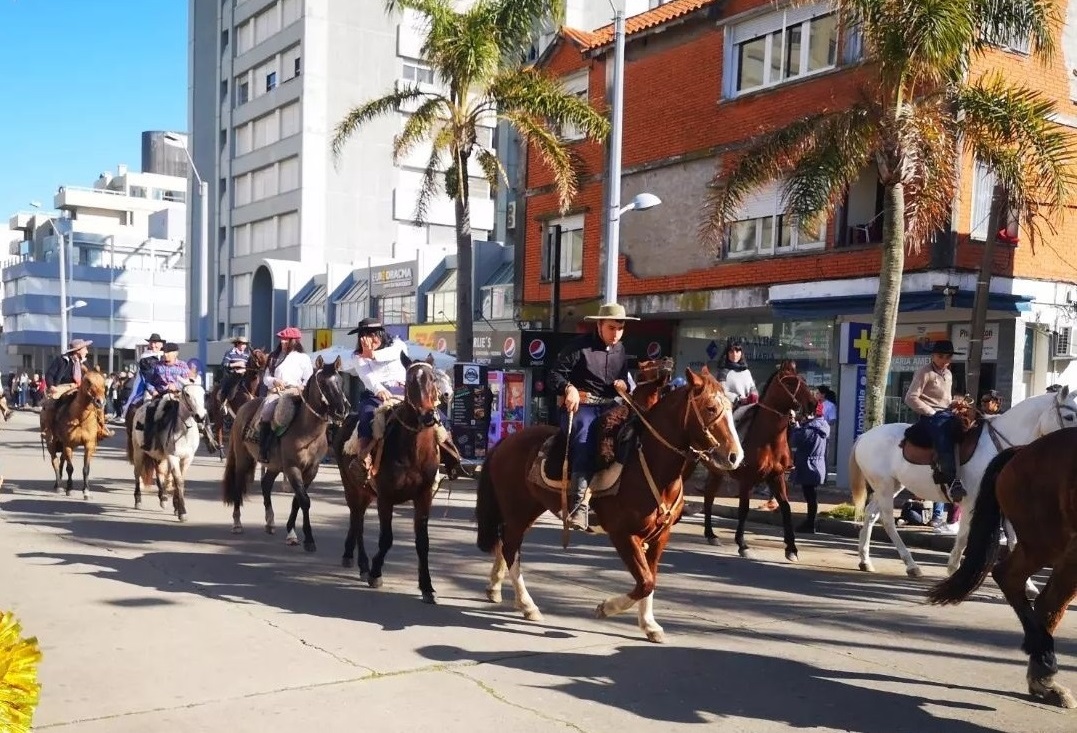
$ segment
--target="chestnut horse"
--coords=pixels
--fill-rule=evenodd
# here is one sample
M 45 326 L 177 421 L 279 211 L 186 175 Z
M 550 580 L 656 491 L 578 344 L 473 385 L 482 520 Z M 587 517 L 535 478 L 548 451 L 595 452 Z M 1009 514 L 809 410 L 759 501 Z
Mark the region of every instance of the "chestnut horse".
M 2 414 L 4 421 L 9 421 L 12 414 L 12 410 L 9 406 L 6 393 L 0 392 L 0 414 Z
M 437 411 L 440 401 L 439 380 L 434 367 L 426 361 L 413 361 L 402 353 L 401 360 L 407 368 L 404 400 L 390 411 L 381 445 L 377 450 L 369 480 L 361 481 L 355 464 L 357 456 L 344 453 L 344 445 L 355 431 L 358 420 L 358 413 L 349 416 L 333 439 L 333 450 L 344 487 L 350 518 L 342 562 L 344 567 L 352 567 L 353 553 L 357 544 L 360 580 L 373 588 L 381 588 L 383 563 L 393 543 L 392 521 L 393 507 L 408 501 L 413 501 L 415 542 L 419 566 L 419 586 L 424 603 L 435 604 L 436 598 L 429 570 L 429 542 L 428 525 L 440 462 L 438 431 L 439 419 Z M 365 550 L 363 535 L 365 515 L 370 504 L 376 500 L 380 529 L 377 552 L 371 564 Z
M 686 369 L 687 384 L 664 396 L 642 415 L 640 443 L 623 468 L 616 495 L 593 497 L 592 508 L 636 583 L 628 594 L 605 599 L 596 610 L 601 619 L 627 610 L 638 603 L 638 623 L 651 642 L 662 642 L 665 635 L 653 616 L 653 596 L 660 559 L 673 524 L 681 517 L 684 495 L 682 476 L 687 464 L 703 456 L 720 463 L 723 468 L 736 468 L 744 456 L 732 419 L 730 403 L 718 381 L 704 368 L 699 374 Z M 476 516 L 478 521 L 477 544 L 481 551 L 495 554 L 486 595 L 491 602 L 501 601 L 501 585 L 507 568 L 510 572 L 516 596 L 516 606 L 528 620 L 541 620 L 541 614 L 523 582 L 519 552 L 526 531 L 546 510 L 559 515 L 561 494 L 531 479 L 531 469 L 546 441 L 559 431 L 555 426 L 531 426 L 502 440 L 492 449 L 485 460 L 477 491 Z
M 989 571 L 1020 620 L 1024 633 L 1022 648 L 1029 656 L 1026 678 L 1030 695 L 1065 708 L 1077 708 L 1077 697 L 1054 680 L 1058 671 L 1053 636 L 1077 590 L 1077 428 L 1064 428 L 1041 437 L 1026 446 L 1002 450 L 986 467 L 972 516 L 965 555 L 956 571 L 932 589 L 927 599 L 934 604 L 955 604 L 964 600 L 983 583 Z M 997 565 L 993 562 L 1000 550 L 998 539 L 1003 517 L 1011 523 L 1019 539 L 1013 549 Z M 1032 575 L 1048 565 L 1053 569 L 1047 582 L 1033 604 L 1026 595 L 1026 584 Z
M 814 413 L 816 398 L 791 361 L 785 360 L 768 380 L 763 389 L 759 403 L 738 410 L 738 428 L 743 430 L 742 437 L 746 461 L 728 475 L 738 484 L 739 494 L 738 522 L 735 538 L 740 556 L 750 558 L 750 549 L 744 538 L 745 525 L 749 511 L 750 493 L 757 484 L 765 482 L 778 502 L 782 517 L 787 560 L 798 561 L 786 480 L 786 475 L 793 463 L 787 435 L 794 412 Z M 712 514 L 714 498 L 724 478 L 723 473 L 710 470 L 704 490 L 704 535 L 711 544 L 717 544 L 712 525 Z
M 83 450 L 82 490 L 84 499 L 89 499 L 88 479 L 92 458 L 96 451 L 100 426 L 98 420 L 98 409 L 103 408 L 106 394 L 104 377 L 98 372 L 86 369 L 82 376 L 80 386 L 73 392 L 74 397 L 67 395 L 58 399 L 52 425 L 41 425 L 42 444 L 49 452 L 55 475 L 54 490 L 58 493 L 61 487 L 63 467 L 67 468 L 66 496 L 72 492 L 73 458 L 74 450 L 81 446 Z
M 310 499 L 308 488 L 317 475 L 321 462 L 328 450 L 327 424 L 343 422 L 350 408 L 343 392 L 339 356 L 333 363 L 325 363 L 319 356 L 314 364 L 314 372 L 304 387 L 291 424 L 279 439 L 274 439 L 268 456 L 270 460 L 261 479 L 261 486 L 265 511 L 265 531 L 271 535 L 274 530 L 274 514 L 272 506 L 272 488 L 277 476 L 282 472 L 293 490 L 292 507 L 286 527 L 288 531 L 286 540 L 289 545 L 298 545 L 295 526 L 299 509 L 303 514 L 304 549 L 309 552 L 317 550 L 309 520 Z M 232 427 L 222 484 L 223 500 L 233 506 L 233 534 L 242 533 L 241 506 L 253 480 L 259 445 L 245 440 L 248 426 L 258 421 L 263 402 L 260 398 L 249 401 L 240 408 Z M 289 395 L 282 395 L 280 399 L 295 399 Z
M 220 457 L 224 455 L 224 440 L 227 417 L 234 418 L 242 405 L 258 396 L 258 390 L 263 372 L 269 357 L 263 349 L 254 349 L 251 354 L 246 370 L 241 376 L 226 403 L 221 401 L 221 383 L 217 383 L 211 392 L 207 407 L 213 435 Z

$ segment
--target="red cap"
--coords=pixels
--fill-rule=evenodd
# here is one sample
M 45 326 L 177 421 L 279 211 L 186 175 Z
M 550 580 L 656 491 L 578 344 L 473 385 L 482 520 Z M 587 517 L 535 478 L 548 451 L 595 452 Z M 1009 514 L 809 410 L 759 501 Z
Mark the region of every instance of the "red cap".
M 297 340 L 302 338 L 302 333 L 298 328 L 289 326 L 277 333 L 277 337 L 281 339 L 295 339 Z

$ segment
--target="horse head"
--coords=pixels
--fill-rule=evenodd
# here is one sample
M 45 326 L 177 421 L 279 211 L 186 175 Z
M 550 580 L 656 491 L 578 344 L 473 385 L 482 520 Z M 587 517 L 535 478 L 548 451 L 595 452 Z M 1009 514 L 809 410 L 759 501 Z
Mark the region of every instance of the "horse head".
M 320 355 L 314 363 L 314 374 L 307 384 L 303 397 L 316 413 L 335 425 L 341 424 L 347 417 L 350 410 L 350 405 L 344 393 L 342 377 L 340 372 L 342 363 L 339 356 L 331 363 L 326 363 Z
M 405 393 L 405 402 L 418 414 L 424 425 L 429 426 L 434 424 L 438 420 L 437 409 L 441 401 L 442 392 L 439 387 L 435 367 L 429 361 L 414 361 L 402 352 L 400 358 L 406 368 Z
M 744 460 L 744 452 L 732 419 L 732 406 L 719 382 L 704 368 L 698 373 L 685 369 L 685 384 L 657 402 L 646 414 L 650 429 L 658 436 L 669 438 L 680 433 L 688 444 L 688 450 L 682 453 L 686 458 L 701 458 L 720 470 L 733 470 Z
M 784 360 L 767 381 L 761 393 L 760 403 L 779 413 L 793 411 L 814 416 L 818 399 L 815 393 L 798 373 L 795 364 L 792 360 Z
M 82 375 L 79 391 L 87 401 L 91 402 L 94 406 L 102 408 L 104 407 L 106 395 L 106 389 L 104 376 L 100 372 L 88 370 Z
M 257 372 L 262 370 L 265 368 L 268 361 L 268 355 L 266 351 L 259 348 L 252 351 L 248 364 L 248 371 L 252 369 Z
M 206 395 L 204 387 L 199 382 L 190 382 L 182 387 L 178 395 L 179 401 L 194 418 L 198 424 L 202 424 L 207 418 Z
M 1059 429 L 1077 426 L 1077 391 L 1071 392 L 1068 386 L 1063 385 L 1057 391 L 1044 396 L 1053 396 L 1050 407 L 1042 412 L 1037 425 L 1035 437 L 1039 437 Z

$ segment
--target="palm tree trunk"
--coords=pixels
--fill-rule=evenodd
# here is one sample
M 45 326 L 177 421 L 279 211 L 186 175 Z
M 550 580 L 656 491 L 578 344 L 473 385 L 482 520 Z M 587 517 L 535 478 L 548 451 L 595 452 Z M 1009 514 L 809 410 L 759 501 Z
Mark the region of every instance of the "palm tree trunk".
M 867 364 L 867 388 L 865 412 L 865 431 L 884 422 L 885 393 L 889 374 L 899 306 L 901 283 L 904 264 L 904 188 L 902 182 L 886 185 L 883 209 L 883 241 L 879 288 L 872 320 L 872 331 Z
M 456 357 L 459 362 L 467 363 L 473 361 L 473 248 L 470 212 L 468 166 L 468 155 L 459 153 L 456 161 L 458 181 L 455 200 L 457 245 L 457 298 Z

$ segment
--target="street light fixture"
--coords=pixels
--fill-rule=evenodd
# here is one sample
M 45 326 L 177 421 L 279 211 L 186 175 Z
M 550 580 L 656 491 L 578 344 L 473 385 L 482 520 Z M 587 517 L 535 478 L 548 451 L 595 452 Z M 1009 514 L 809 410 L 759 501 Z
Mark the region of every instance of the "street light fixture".
M 661 203 L 660 199 L 652 194 L 644 193 L 637 195 L 632 203 L 622 208 L 621 201 L 621 189 L 625 48 L 625 14 L 623 8 L 618 8 L 612 0 L 608 0 L 614 12 L 614 72 L 612 96 L 612 114 L 610 144 L 609 187 L 609 215 L 607 231 L 607 253 L 605 280 L 605 301 L 609 303 L 617 302 L 619 263 L 620 215 L 631 210 L 645 210 Z
M 79 308 L 85 307 L 89 304 L 84 300 L 80 299 L 75 301 L 70 305 L 65 308 L 65 311 L 69 312 Z
M 55 220 L 47 214 L 42 214 L 52 226 L 59 240 L 59 272 L 60 294 L 60 350 L 62 354 L 66 350 L 68 343 L 68 313 L 70 309 L 67 305 L 66 256 L 66 245 L 64 236 L 57 226 Z M 43 205 L 38 201 L 28 202 L 32 208 L 41 209 Z
M 208 184 L 200 175 L 184 140 L 174 133 L 165 133 L 162 138 L 167 145 L 182 148 L 189 162 L 191 171 L 199 186 L 200 222 L 200 237 L 198 262 L 199 268 L 198 288 L 199 292 L 199 314 L 197 334 L 198 348 L 198 358 L 208 382 L 207 354 L 208 328 Z

